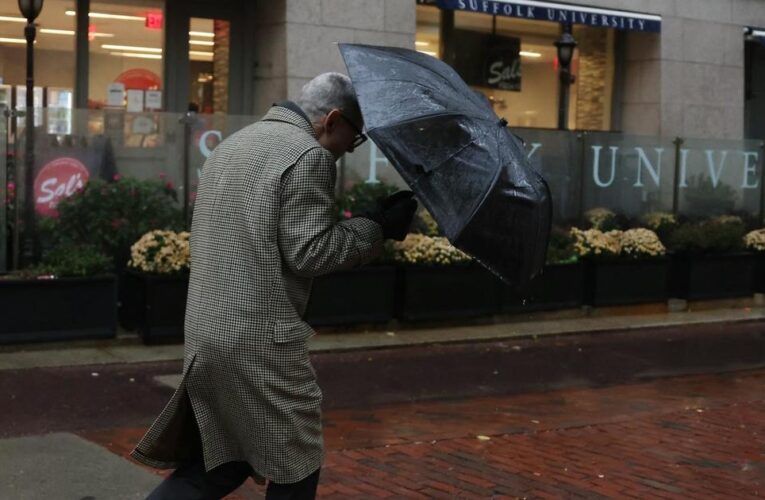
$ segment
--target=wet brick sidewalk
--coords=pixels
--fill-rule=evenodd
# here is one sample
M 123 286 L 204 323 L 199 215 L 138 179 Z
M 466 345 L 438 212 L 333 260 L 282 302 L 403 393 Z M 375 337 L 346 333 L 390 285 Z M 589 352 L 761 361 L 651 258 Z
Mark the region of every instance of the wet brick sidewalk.
M 327 455 L 319 491 L 319 498 L 661 498 L 755 498 L 765 495 L 765 370 L 658 380 L 637 384 L 585 389 L 569 389 L 532 394 L 464 400 L 399 404 L 372 408 L 326 411 L 325 416 Z M 145 425 L 78 433 L 124 457 L 145 429 Z M 263 489 L 249 482 L 228 498 L 262 498 Z

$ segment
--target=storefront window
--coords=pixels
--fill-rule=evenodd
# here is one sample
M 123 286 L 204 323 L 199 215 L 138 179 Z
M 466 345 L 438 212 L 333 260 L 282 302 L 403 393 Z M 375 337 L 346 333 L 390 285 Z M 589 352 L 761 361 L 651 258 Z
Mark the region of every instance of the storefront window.
M 228 90 L 230 25 L 229 21 L 200 18 L 191 18 L 191 30 L 189 34 L 190 88 L 190 109 L 206 114 L 219 113 L 226 113 L 228 109 Z
M 453 13 L 453 27 L 440 27 L 440 13 L 436 7 L 419 5 L 417 9 L 417 49 L 440 58 L 454 67 L 466 82 L 489 99 L 497 115 L 506 119 L 512 127 L 556 128 L 558 120 L 559 72 L 555 41 L 560 37 L 561 27 L 559 23 L 459 11 Z M 569 129 L 610 130 L 614 72 L 614 29 L 575 25 L 573 33 L 579 44 L 572 60 L 572 70 L 577 80 L 570 86 Z M 427 48 L 424 43 L 434 43 L 434 49 Z M 439 33 L 445 33 L 446 40 L 439 40 Z M 445 52 L 438 51 L 439 41 Z
M 34 51 L 34 92 L 35 126 L 46 126 L 47 133 L 67 133 L 71 125 L 71 112 L 75 73 L 75 18 L 66 15 L 66 11 L 73 9 L 74 0 L 47 0 L 36 22 L 38 26 Z M 24 35 L 26 20 L 22 17 L 15 2 L 5 2 L 0 11 L 0 106 L 14 107 L 22 111 L 26 105 L 26 41 Z M 18 120 L 18 128 L 24 128 L 24 118 Z M 46 106 L 50 111 L 47 118 L 42 111 Z

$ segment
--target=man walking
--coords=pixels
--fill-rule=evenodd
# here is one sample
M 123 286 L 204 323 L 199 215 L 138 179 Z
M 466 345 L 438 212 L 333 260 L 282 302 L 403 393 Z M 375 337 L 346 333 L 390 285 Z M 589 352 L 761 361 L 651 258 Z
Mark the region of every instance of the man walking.
M 403 239 L 417 205 L 410 192 L 399 193 L 381 202 L 374 212 L 337 223 L 333 198 L 336 159 L 364 142 L 361 113 L 349 78 L 339 73 L 325 73 L 306 84 L 297 103 L 287 102 L 273 106 L 262 120 L 230 136 L 217 147 L 204 166 L 194 211 L 191 238 L 192 261 L 185 326 L 186 341 L 182 381 L 174 395 L 132 454 L 135 459 L 155 467 L 177 469 L 148 497 L 152 499 L 211 499 L 226 496 L 250 476 L 268 480 L 267 498 L 315 498 L 323 454 L 320 406 L 322 395 L 308 356 L 307 341 L 314 332 L 301 318 L 306 306 L 313 277 L 366 263 L 377 256 L 384 238 Z

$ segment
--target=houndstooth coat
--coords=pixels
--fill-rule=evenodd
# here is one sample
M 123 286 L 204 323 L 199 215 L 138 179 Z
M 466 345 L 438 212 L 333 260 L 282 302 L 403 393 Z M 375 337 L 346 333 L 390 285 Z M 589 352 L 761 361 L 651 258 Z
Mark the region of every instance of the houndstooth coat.
M 260 121 L 241 130 L 222 142 L 205 163 L 194 210 L 191 237 L 192 260 L 185 326 L 186 343 L 181 385 L 131 455 L 139 461 L 158 468 L 174 468 L 200 452 L 192 417 L 197 420 L 206 470 L 231 461 L 248 461 L 257 475 L 279 483 L 298 482 L 320 467 L 323 457 L 320 406 L 322 395 L 309 359 L 307 341 L 314 332 L 302 319 L 314 276 L 363 264 L 375 256 L 382 246 L 381 226 L 365 218 L 354 218 L 337 223 L 333 194 L 336 175 L 334 157 L 318 143 L 313 128 L 304 116 L 288 108 L 276 106 Z

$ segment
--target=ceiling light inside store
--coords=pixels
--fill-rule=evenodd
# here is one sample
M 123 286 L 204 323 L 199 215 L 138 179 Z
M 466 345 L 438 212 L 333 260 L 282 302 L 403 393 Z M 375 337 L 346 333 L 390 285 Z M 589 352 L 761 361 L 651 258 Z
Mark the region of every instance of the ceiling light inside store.
M 25 23 L 27 22 L 25 18 L 21 17 L 1 16 L 0 17 L 0 21 L 11 22 Z
M 214 33 L 209 32 L 193 31 L 189 31 L 189 35 L 191 36 L 208 37 L 214 37 Z
M 199 60 L 205 60 L 212 61 L 213 59 L 214 54 L 212 52 L 194 51 L 189 51 L 189 55 L 190 59 Z
M 425 41 L 421 41 L 417 40 L 419 41 L 415 41 L 415 45 L 419 47 L 429 46 L 430 44 L 430 43 Z
M 214 46 L 214 42 L 210 41 L 206 41 L 190 40 L 189 43 L 191 45 L 213 46 Z
M 159 48 L 145 47 L 136 46 L 122 45 L 102 44 L 101 47 L 108 50 L 119 50 L 141 52 L 157 53 L 161 54 L 163 49 Z
M 145 22 L 146 18 L 143 16 L 135 16 L 116 14 L 100 13 L 94 12 L 90 12 L 88 15 L 93 18 L 112 19 L 123 20 L 140 21 Z M 69 10 L 64 13 L 68 16 L 75 16 L 77 12 Z
M 40 28 L 40 33 L 50 34 L 63 35 L 68 35 L 72 36 L 76 34 L 74 30 L 64 30 L 56 29 Z
M 528 51 L 520 51 L 519 54 L 520 56 L 532 58 L 539 58 L 543 55 L 541 53 Z
M 157 59 L 162 59 L 162 55 L 154 54 L 143 54 L 139 53 L 121 52 L 111 52 L 110 55 L 131 58 Z
M 418 52 L 431 56 L 436 57 L 437 55 L 437 53 L 433 51 L 418 50 Z
M 6 38 L 0 37 L 0 43 L 26 44 L 26 40 L 22 38 Z

